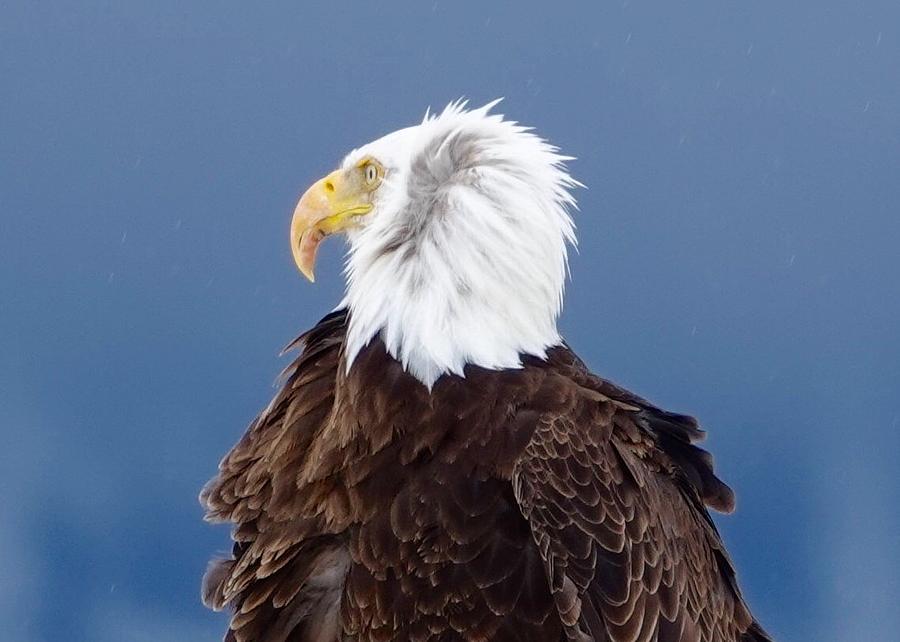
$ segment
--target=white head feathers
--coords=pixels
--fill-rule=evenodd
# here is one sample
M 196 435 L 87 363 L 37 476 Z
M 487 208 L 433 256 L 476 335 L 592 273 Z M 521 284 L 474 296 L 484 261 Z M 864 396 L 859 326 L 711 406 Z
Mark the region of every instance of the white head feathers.
M 389 352 L 414 376 L 430 388 L 443 373 L 462 374 L 466 363 L 492 369 L 521 367 L 520 354 L 545 356 L 547 349 L 561 342 L 556 323 L 561 307 L 567 267 L 567 243 L 574 243 L 574 228 L 568 210 L 576 205 L 569 189 L 579 184 L 568 175 L 563 163 L 568 159 L 528 129 L 489 113 L 498 100 L 478 109 L 466 110 L 465 103 L 452 103 L 440 115 L 427 115 L 420 125 L 396 131 L 349 154 L 342 166 L 349 167 L 368 155 L 385 166 L 385 178 L 374 199 L 375 208 L 349 236 L 350 248 L 347 263 L 347 292 L 343 304 L 351 310 L 346 350 L 348 368 L 362 348 L 379 334 Z

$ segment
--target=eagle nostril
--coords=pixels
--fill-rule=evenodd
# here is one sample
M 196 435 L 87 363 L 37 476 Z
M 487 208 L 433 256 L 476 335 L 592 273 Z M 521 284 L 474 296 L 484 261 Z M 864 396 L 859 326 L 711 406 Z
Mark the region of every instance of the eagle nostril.
M 333 182 L 329 180 L 325 182 L 324 187 L 326 191 L 327 192 L 332 193 L 336 190 L 335 189 Z

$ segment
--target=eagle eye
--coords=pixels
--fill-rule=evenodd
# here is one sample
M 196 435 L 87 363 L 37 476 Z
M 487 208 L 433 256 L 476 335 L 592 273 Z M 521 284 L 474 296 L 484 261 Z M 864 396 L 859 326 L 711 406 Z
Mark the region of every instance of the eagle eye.
M 365 181 L 367 185 L 374 185 L 378 178 L 378 169 L 374 162 L 370 162 L 365 165 L 364 170 Z

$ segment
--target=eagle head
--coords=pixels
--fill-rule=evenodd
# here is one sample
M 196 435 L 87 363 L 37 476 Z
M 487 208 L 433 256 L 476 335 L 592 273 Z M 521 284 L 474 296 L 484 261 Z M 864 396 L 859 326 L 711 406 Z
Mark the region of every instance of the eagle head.
M 570 211 L 576 205 L 570 189 L 579 185 L 564 168 L 568 158 L 529 129 L 490 112 L 499 100 L 477 109 L 467 109 L 464 102 L 451 103 L 439 114 L 426 116 L 419 125 L 398 130 L 350 152 L 336 170 L 315 183 L 298 200 L 291 226 L 291 248 L 299 270 L 312 282 L 317 248 L 325 236 L 344 231 L 349 241 L 346 296 L 342 305 L 350 310 L 345 357 L 348 370 L 359 352 L 378 337 L 388 352 L 429 389 L 444 374 L 463 375 L 466 364 L 492 369 L 519 368 L 523 354 L 544 357 L 548 348 L 561 342 L 556 323 L 561 307 L 567 267 L 567 245 L 576 242 Z

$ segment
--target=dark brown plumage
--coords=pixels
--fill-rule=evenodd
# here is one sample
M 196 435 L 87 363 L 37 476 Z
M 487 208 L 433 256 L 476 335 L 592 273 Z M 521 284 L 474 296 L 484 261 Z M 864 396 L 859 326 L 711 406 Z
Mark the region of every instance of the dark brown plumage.
M 711 641 L 768 641 L 741 598 L 731 564 L 704 505 L 728 512 L 734 506 L 731 491 L 713 473 L 710 455 L 692 444 L 703 436 L 692 417 L 668 413 L 592 374 L 567 347 L 552 348 L 546 361 L 526 356 L 522 370 L 493 371 L 468 366 L 465 378 L 445 374 L 430 391 L 401 368 L 377 339 L 359 355 L 348 374 L 341 360 L 347 312 L 332 313 L 294 343 L 303 350 L 286 372 L 283 388 L 228 455 L 201 497 L 211 520 L 235 524 L 233 558 L 213 561 L 204 581 L 203 598 L 209 607 L 234 609 L 227 640 L 239 642 L 323 642 L 336 640 Z

